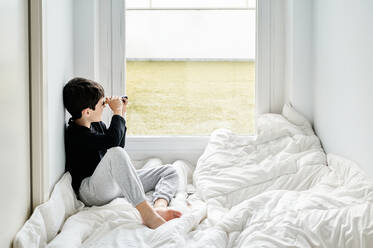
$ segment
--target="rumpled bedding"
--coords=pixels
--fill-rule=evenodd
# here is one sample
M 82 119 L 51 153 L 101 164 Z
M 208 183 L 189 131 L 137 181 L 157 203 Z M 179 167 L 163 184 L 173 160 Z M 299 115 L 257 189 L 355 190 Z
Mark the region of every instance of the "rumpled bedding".
M 38 239 L 46 242 L 33 241 L 26 246 L 26 242 L 31 239 L 24 238 L 28 230 L 33 230 L 27 222 L 16 238 L 15 247 L 176 247 L 323 247 L 373 247 L 373 184 L 370 178 L 353 162 L 333 154 L 325 154 L 309 122 L 289 105 L 285 105 L 281 114 L 263 114 L 257 118 L 257 136 L 252 137 L 239 136 L 224 128 L 214 131 L 204 152 L 199 159 L 195 168 L 184 161 L 178 161 L 173 164 L 178 171 L 181 181 L 176 195 L 170 206 L 183 212 L 182 218 L 171 220 L 154 231 L 142 225 L 139 213 L 123 198 L 119 198 L 104 206 L 87 208 L 81 207 L 70 213 L 61 227 L 59 233 L 53 237 Z M 159 162 L 148 166 L 158 166 Z

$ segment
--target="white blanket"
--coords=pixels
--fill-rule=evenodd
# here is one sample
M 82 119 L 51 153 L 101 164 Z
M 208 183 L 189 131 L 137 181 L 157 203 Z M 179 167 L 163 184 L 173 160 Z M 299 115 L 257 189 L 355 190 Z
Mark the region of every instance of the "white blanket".
M 119 198 L 104 206 L 79 209 L 63 216 L 70 216 L 64 223 L 60 232 L 55 237 L 42 239 L 51 247 L 217 247 L 365 247 L 373 247 L 373 222 L 372 218 L 373 188 L 372 181 L 352 162 L 335 155 L 325 155 L 308 121 L 289 106 L 285 104 L 282 115 L 266 114 L 260 116 L 257 121 L 258 136 L 253 138 L 242 137 L 224 129 L 217 130 L 212 134 L 208 145 L 199 160 L 193 174 L 193 183 L 191 177 L 193 168 L 182 160 L 173 164 L 178 170 L 181 179 L 177 195 L 170 205 L 183 212 L 183 217 L 168 222 L 156 230 L 152 230 L 142 225 L 139 213 L 124 198 Z M 16 247 L 43 247 L 46 245 L 33 241 L 26 246 L 25 234 L 29 228 L 18 233 L 18 240 L 23 239 Z M 187 199 L 187 192 L 197 192 Z M 192 208 L 187 206 L 187 201 L 192 204 Z

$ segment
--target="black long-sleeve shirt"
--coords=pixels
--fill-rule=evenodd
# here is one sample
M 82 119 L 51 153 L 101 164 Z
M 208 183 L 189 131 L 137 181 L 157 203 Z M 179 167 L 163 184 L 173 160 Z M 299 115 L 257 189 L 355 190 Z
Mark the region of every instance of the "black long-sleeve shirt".
M 66 171 L 69 171 L 72 177 L 72 186 L 76 194 L 78 194 L 80 185 L 83 179 L 92 175 L 95 169 L 109 148 L 117 146 L 120 146 L 124 148 L 126 131 L 125 119 L 119 115 L 113 115 L 109 128 L 102 122 L 92 122 L 90 128 L 78 125 L 70 119 L 66 132 L 65 138 L 66 164 Z

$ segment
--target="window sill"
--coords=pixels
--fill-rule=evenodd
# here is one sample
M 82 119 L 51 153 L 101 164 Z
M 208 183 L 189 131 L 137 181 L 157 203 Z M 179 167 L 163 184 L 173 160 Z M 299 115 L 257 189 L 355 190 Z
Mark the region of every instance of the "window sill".
M 171 163 L 177 160 L 185 160 L 190 162 L 191 164 L 196 165 L 198 159 L 203 153 L 211 137 L 207 135 L 205 136 L 130 136 L 126 138 L 126 149 L 132 159 L 137 160 L 141 160 L 153 157 L 158 157 L 165 163 Z M 255 139 L 256 135 L 240 135 L 240 137 L 246 137 L 249 139 Z

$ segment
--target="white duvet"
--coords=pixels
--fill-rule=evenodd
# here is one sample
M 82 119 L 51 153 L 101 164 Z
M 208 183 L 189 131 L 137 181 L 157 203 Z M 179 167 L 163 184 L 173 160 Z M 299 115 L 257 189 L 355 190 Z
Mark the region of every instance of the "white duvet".
M 177 195 L 172 202 L 171 206 L 183 212 L 183 217 L 168 222 L 154 231 L 142 225 L 139 213 L 124 198 L 119 198 L 104 206 L 87 208 L 82 206 L 71 193 L 70 178 L 67 173 L 56 186 L 50 201 L 60 201 L 64 211 L 55 210 L 54 216 L 45 204 L 36 209 L 33 215 L 18 234 L 14 243 L 16 247 L 175 247 L 325 247 L 373 247 L 373 183 L 354 163 L 335 155 L 325 155 L 308 121 L 289 106 L 285 104 L 282 114 L 263 114 L 257 120 L 258 135 L 253 138 L 238 136 L 228 130 L 222 129 L 214 131 L 209 142 L 195 169 L 183 161 L 174 162 L 181 179 Z M 65 194 L 69 200 L 68 206 L 55 194 Z

